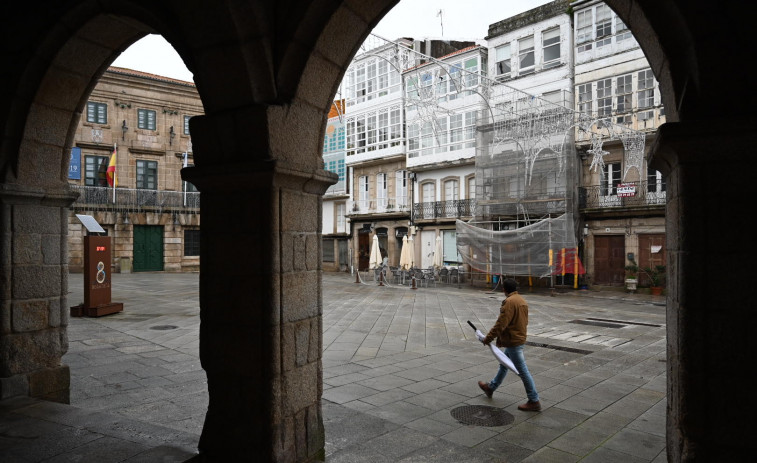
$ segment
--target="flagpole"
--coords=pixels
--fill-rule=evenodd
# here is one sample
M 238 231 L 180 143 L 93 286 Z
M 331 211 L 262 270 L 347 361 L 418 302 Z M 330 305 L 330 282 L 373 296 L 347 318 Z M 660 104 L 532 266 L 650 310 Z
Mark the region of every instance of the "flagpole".
M 116 202 L 116 171 L 114 171 L 113 174 L 113 184 L 112 182 L 113 190 L 113 204 L 117 203 Z M 117 161 L 117 143 L 114 143 L 114 151 L 113 155 Z
M 183 204 L 185 208 L 187 205 L 187 183 L 188 182 L 184 181 Z M 183 160 L 183 167 L 186 168 L 188 163 L 188 153 L 186 150 L 183 154 L 184 159 Z

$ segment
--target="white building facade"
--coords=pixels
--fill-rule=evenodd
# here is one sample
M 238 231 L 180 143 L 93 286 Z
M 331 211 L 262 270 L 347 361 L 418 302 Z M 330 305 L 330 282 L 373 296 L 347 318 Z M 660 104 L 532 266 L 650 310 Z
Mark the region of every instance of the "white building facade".
M 640 47 L 627 27 L 604 2 L 596 0 L 580 0 L 571 3 L 574 12 L 575 68 L 575 109 L 597 120 L 647 133 L 645 148 L 632 146 L 623 140 L 604 138 L 603 143 L 579 132 L 577 136 L 577 146 L 582 154 L 581 201 L 580 209 L 584 224 L 584 261 L 591 283 L 599 285 L 622 285 L 626 277 L 625 267 L 635 262 L 641 268 L 665 264 L 665 215 L 666 185 L 661 173 L 647 167 L 645 155 L 659 126 L 666 121 L 658 84 Z M 592 132 L 602 134 L 612 130 L 594 125 Z M 646 283 L 642 274 L 640 284 Z

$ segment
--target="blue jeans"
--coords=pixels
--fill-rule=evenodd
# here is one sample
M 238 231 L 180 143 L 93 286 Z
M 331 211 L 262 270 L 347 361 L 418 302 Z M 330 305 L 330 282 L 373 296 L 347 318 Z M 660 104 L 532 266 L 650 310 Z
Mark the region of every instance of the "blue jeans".
M 533 379 L 526 365 L 523 350 L 523 345 L 512 347 L 506 347 L 504 350 L 505 355 L 510 358 L 513 363 L 520 374 L 521 379 L 525 388 L 529 401 L 536 402 L 539 398 Z M 492 391 L 497 389 L 503 381 L 507 373 L 508 369 L 504 366 L 500 364 L 499 369 L 496 375 L 489 384 Z

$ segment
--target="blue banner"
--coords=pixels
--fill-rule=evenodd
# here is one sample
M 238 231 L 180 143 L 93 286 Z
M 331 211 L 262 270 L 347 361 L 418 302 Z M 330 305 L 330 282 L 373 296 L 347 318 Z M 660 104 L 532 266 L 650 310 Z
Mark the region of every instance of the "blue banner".
M 68 177 L 70 179 L 81 179 L 81 148 L 77 147 L 71 148 L 70 159 Z

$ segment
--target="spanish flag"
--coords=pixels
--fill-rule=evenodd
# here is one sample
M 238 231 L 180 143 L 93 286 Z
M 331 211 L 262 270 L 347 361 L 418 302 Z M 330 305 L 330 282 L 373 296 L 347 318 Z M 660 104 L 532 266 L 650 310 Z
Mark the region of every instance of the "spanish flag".
M 114 147 L 106 172 L 108 185 L 115 188 L 118 184 L 116 173 L 116 159 L 117 147 L 114 143 Z

